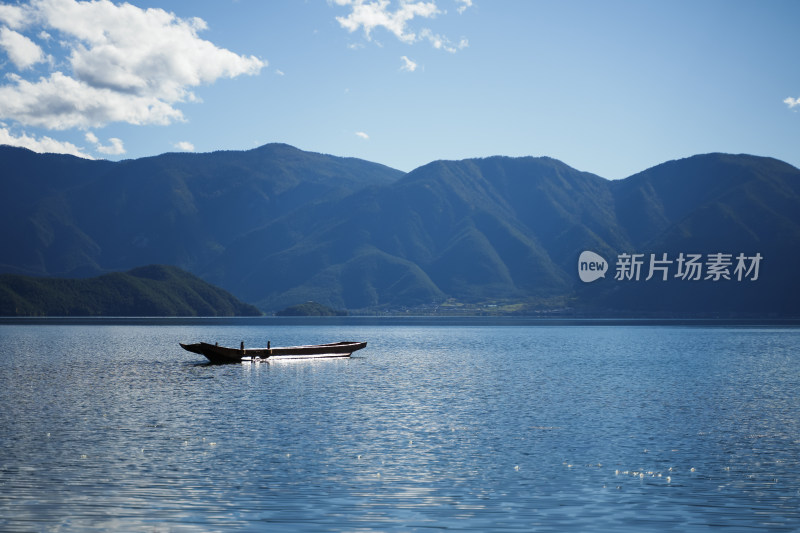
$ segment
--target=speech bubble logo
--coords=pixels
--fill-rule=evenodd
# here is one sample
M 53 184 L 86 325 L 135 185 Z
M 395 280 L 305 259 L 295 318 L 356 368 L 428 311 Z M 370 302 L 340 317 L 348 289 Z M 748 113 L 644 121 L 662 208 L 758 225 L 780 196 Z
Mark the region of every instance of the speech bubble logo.
M 578 266 L 578 271 L 581 281 L 588 283 L 592 282 L 600 278 L 605 276 L 608 268 L 608 264 L 604 258 L 595 252 L 589 251 L 584 251 L 579 255 Z

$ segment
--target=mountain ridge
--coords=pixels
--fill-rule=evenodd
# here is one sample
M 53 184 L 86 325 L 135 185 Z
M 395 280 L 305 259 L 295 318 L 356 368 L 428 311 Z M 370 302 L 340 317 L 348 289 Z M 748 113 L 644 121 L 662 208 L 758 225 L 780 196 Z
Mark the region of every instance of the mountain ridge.
M 175 267 L 160 265 L 150 265 L 123 272 L 108 273 L 98 277 L 80 279 L 40 278 L 10 274 L 0 274 L 0 316 L 257 316 L 261 314 L 257 308 L 239 301 L 227 292 L 213 286 L 190 274 Z
M 89 161 L 72 156 L 33 153 L 21 148 L 0 147 L 0 159 L 3 163 L 2 191 L 6 199 L 15 199 L 0 216 L 3 227 L 17 226 L 14 235 L 0 235 L 0 246 L 15 249 L 18 257 L 0 261 L 2 271 L 39 275 L 91 275 L 153 263 L 171 263 L 195 271 L 231 239 L 292 210 L 328 198 L 340 197 L 370 183 L 395 180 L 403 173 L 374 163 L 306 152 L 281 144 L 270 144 L 249 151 L 202 154 L 169 154 L 119 162 Z
M 800 170 L 776 159 L 740 154 L 707 153 L 662 163 L 622 180 L 608 180 L 549 157 L 491 157 L 429 163 L 407 173 L 355 159 L 313 154 L 285 145 L 267 145 L 251 151 L 156 156 L 150 161 L 108 166 L 75 178 L 76 187 L 62 194 L 43 195 L 26 221 L 28 232 L 39 240 L 27 256 L 47 256 L 39 264 L 60 263 L 62 270 L 119 268 L 154 262 L 177 264 L 269 312 L 312 300 L 334 308 L 370 312 L 434 306 L 450 300 L 475 305 L 517 302 L 523 310 L 545 305 L 591 312 L 653 311 L 668 314 L 691 312 L 693 285 L 614 284 L 608 279 L 584 286 L 577 278 L 577 258 L 582 250 L 592 250 L 611 260 L 621 253 L 740 252 L 766 254 L 762 298 L 737 286 L 726 287 L 734 296 L 714 296 L 719 305 L 704 308 L 703 312 L 746 312 L 749 305 L 768 313 L 772 297 L 782 314 L 800 313 L 800 308 L 781 298 L 796 285 L 790 265 L 797 257 L 800 226 Z M 22 267 L 5 251 L 0 260 L 0 271 Z M 137 205 L 156 212 L 154 221 L 130 213 Z M 176 164 L 176 160 L 204 163 L 200 170 Z M 140 179 L 144 170 L 153 170 L 155 177 Z M 239 160 L 243 153 L 254 157 L 246 165 Z M 65 241 L 58 255 L 45 255 Z M 4 241 L 24 240 L 13 232 Z M 278 207 L 276 197 L 287 202 Z

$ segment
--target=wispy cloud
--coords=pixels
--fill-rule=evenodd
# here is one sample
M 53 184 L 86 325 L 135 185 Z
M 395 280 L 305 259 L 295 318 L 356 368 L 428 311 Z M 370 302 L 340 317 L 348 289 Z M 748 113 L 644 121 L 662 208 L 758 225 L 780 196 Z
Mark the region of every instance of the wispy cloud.
M 371 41 L 373 32 L 376 28 L 382 28 L 390 32 L 401 41 L 408 43 L 413 43 L 421 41 L 429 41 L 435 48 L 453 52 L 468 46 L 466 38 L 454 43 L 444 36 L 435 33 L 428 28 L 423 28 L 417 31 L 411 28 L 411 22 L 416 18 L 431 19 L 444 13 L 437 5 L 435 1 L 417 1 L 401 0 L 396 9 L 391 9 L 389 0 L 334 0 L 335 4 L 350 8 L 350 13 L 345 16 L 337 16 L 336 19 L 342 27 L 352 33 L 362 28 L 367 41 Z M 459 13 L 471 5 L 471 0 L 459 0 Z
M 177 143 L 175 143 L 174 147 L 179 150 L 184 151 L 191 152 L 195 151 L 195 147 L 191 142 L 185 141 L 181 141 Z
M 787 97 L 783 102 L 788 105 L 789 108 L 791 109 L 795 107 L 800 106 L 800 98 L 797 98 Z
M 464 13 L 467 9 L 473 5 L 473 4 L 472 0 L 456 0 L 456 1 L 459 5 L 457 9 L 458 13 L 460 14 Z
M 417 63 L 410 59 L 405 55 L 400 57 L 402 64 L 400 70 L 408 72 L 414 72 L 417 68 Z
M 419 38 L 407 27 L 409 21 L 416 17 L 429 18 L 441 13 L 434 2 L 401 2 L 400 6 L 394 11 L 389 10 L 389 0 L 378 0 L 370 2 L 363 0 L 335 0 L 335 4 L 351 7 L 350 15 L 335 17 L 341 26 L 351 32 L 363 28 L 365 36 L 370 41 L 372 32 L 375 28 L 382 27 L 394 34 L 400 40 L 406 42 L 415 42 Z
M 142 9 L 128 3 L 116 4 L 108 0 L 85 1 L 73 0 L 33 0 L 27 4 L 0 7 L 0 46 L 20 72 L 7 74 L 5 85 L 0 85 L 0 119 L 12 120 L 22 125 L 57 130 L 100 127 L 113 122 L 164 125 L 185 119 L 177 103 L 198 101 L 191 88 L 215 82 L 218 78 L 257 74 L 268 63 L 256 57 L 239 55 L 198 37 L 208 25 L 200 18 L 182 19 L 159 8 Z M 34 41 L 49 42 L 62 46 L 66 64 L 34 79 L 25 79 L 25 69 L 47 59 L 41 47 Z M 120 149 L 121 143 L 105 146 L 109 154 Z
M 97 152 L 108 155 L 118 155 L 126 153 L 122 140 L 118 138 L 109 138 L 109 145 L 103 145 L 95 134 L 91 132 L 88 132 L 84 135 L 86 140 L 94 145 Z
M 457 43 L 451 42 L 447 37 L 437 34 L 435 34 L 430 30 L 426 28 L 421 31 L 420 34 L 423 38 L 429 41 L 434 48 L 443 50 L 451 53 L 455 53 L 459 50 L 466 48 L 469 44 L 467 39 L 463 38 Z
M 369 135 L 366 133 L 362 131 L 358 131 L 354 133 L 356 134 L 355 135 L 362 139 L 367 140 L 369 139 Z

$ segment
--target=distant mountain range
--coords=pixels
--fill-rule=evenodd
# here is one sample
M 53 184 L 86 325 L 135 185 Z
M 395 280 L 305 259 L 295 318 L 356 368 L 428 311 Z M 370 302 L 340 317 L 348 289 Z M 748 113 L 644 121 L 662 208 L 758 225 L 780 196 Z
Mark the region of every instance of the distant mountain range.
M 465 308 L 473 312 L 557 312 L 589 315 L 670 316 L 800 316 L 800 282 L 794 272 L 800 257 L 800 169 L 774 159 L 747 155 L 705 154 L 659 165 L 623 180 L 610 181 L 547 157 L 504 157 L 432 162 L 407 174 L 375 163 L 306 152 L 286 145 L 272 144 L 248 151 L 199 154 L 170 154 L 122 162 L 90 161 L 64 155 L 38 154 L 20 148 L 0 147 L 0 221 L 0 271 L 37 276 L 88 276 L 155 263 L 179 266 L 269 312 L 312 300 L 339 310 L 368 311 L 450 312 Z M 586 283 L 580 280 L 578 258 L 587 249 L 606 259 L 605 277 Z M 642 264 L 639 279 L 627 275 L 623 263 L 629 255 Z M 679 275 L 687 258 L 702 270 L 699 280 Z
M 0 274 L 0 316 L 250 316 L 257 316 L 262 313 L 254 306 L 243 303 L 224 291 L 214 287 L 200 279 L 177 268 L 169 266 L 152 265 L 137 268 L 125 273 L 113 273 L 86 279 L 67 279 L 32 277 L 10 274 Z

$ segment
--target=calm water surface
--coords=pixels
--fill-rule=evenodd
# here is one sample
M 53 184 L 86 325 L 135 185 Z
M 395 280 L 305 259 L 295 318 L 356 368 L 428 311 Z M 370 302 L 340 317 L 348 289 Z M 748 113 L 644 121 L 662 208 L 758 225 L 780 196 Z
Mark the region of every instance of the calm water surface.
M 223 325 L 200 321 L 183 323 L 3 324 L 0 333 L 0 531 L 77 531 L 114 529 L 129 531 L 370 531 L 447 529 L 483 531 L 662 530 L 797 531 L 800 527 L 800 329 L 789 327 L 727 327 L 631 325 L 473 325 L 328 323 L 228 322 Z M 370 345 L 350 359 L 211 366 L 179 347 L 177 342 L 204 341 L 261 346 L 269 339 L 275 345 L 366 339 Z

